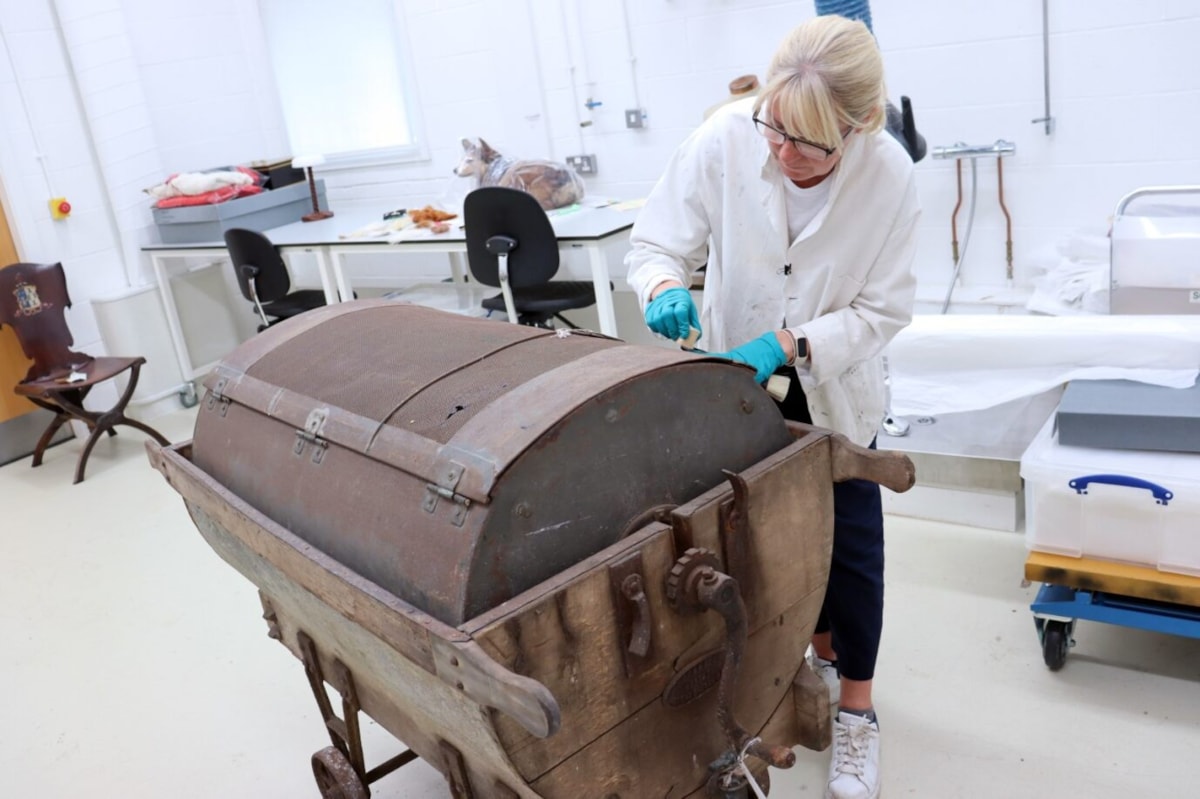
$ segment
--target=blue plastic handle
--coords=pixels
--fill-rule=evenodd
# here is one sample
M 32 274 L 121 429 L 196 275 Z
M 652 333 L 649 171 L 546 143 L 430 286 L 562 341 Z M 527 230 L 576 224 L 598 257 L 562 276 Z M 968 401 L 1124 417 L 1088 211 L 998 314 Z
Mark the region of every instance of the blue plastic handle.
M 1078 477 L 1069 481 L 1069 486 L 1074 489 L 1080 494 L 1086 494 L 1088 485 L 1092 483 L 1108 484 L 1149 490 L 1155 498 L 1157 503 L 1165 506 L 1174 496 L 1173 492 L 1163 486 L 1141 479 L 1119 474 L 1098 474 Z

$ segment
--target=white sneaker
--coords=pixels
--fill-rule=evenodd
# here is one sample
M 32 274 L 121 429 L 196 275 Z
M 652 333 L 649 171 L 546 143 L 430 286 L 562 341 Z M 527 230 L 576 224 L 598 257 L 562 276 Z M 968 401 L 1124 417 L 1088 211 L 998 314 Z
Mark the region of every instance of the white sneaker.
M 839 712 L 834 720 L 833 744 L 828 786 L 825 793 L 825 799 L 876 799 L 880 796 L 879 729 L 877 723 L 855 714 Z
M 830 702 L 831 708 L 835 708 L 840 700 L 840 678 L 835 662 L 823 659 L 810 650 L 809 655 L 809 664 L 826 685 L 829 691 Z

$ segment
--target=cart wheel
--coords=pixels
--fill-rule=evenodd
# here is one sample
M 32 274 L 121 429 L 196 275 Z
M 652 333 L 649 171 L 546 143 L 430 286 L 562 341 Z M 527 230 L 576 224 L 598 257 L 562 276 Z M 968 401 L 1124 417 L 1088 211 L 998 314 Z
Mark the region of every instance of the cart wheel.
M 1070 632 L 1068 623 L 1059 621 L 1047 620 L 1042 631 L 1043 655 L 1045 664 L 1052 671 L 1058 671 L 1064 665 L 1070 641 Z
M 369 799 L 369 793 L 348 759 L 335 747 L 331 746 L 315 753 L 312 757 L 312 769 L 321 794 L 322 799 Z

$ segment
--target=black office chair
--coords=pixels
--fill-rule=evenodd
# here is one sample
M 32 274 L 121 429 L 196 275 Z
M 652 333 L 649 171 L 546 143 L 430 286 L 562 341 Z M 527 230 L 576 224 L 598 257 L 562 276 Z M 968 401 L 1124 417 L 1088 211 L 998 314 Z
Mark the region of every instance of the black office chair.
M 926 156 L 926 142 L 923 136 L 917 132 L 910 98 L 902 95 L 901 100 L 902 108 L 898 109 L 889 100 L 886 109 L 886 130 L 905 148 L 914 163 L 918 162 Z
M 246 229 L 232 228 L 225 231 L 224 236 L 241 292 L 246 299 L 253 303 L 262 323 L 258 327 L 259 332 L 276 323 L 326 304 L 325 293 L 319 290 L 306 290 L 290 291 L 291 283 L 286 265 L 277 247 L 261 233 Z
M 506 311 L 510 322 L 541 327 L 551 327 L 550 318 L 557 318 L 569 327 L 577 327 L 560 315 L 563 311 L 588 307 L 596 303 L 593 283 L 578 281 L 551 281 L 560 264 L 557 238 L 545 212 L 533 196 L 523 191 L 500 187 L 481 187 L 469 193 L 464 200 L 464 217 L 468 262 L 471 275 L 481 284 L 501 288 L 501 294 L 483 301 L 481 306 L 490 311 Z

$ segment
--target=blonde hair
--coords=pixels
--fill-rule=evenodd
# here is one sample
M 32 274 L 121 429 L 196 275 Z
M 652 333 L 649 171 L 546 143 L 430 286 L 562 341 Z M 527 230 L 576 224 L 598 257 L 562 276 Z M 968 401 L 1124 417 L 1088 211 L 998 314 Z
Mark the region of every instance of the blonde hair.
M 881 56 L 873 36 L 863 23 L 834 15 L 814 17 L 793 29 L 777 49 L 766 72 L 766 85 L 753 108 L 756 115 L 770 123 L 771 117 L 790 134 L 827 147 L 839 147 L 842 140 L 841 131 L 847 127 L 871 133 L 880 130 L 886 122 L 886 90 Z M 759 113 L 765 107 L 768 117 Z

